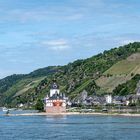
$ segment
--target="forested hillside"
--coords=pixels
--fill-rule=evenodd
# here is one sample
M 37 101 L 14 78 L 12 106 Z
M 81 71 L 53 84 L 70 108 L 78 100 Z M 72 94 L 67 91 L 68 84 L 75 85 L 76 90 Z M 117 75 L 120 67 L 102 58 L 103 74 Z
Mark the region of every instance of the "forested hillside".
M 25 104 L 28 106 L 33 106 L 35 105 L 37 100 L 39 99 L 43 99 L 44 96 L 48 93 L 52 80 L 55 78 L 60 86 L 61 91 L 65 93 L 71 98 L 72 98 L 76 97 L 79 93 L 85 89 L 88 93 L 88 94 L 92 94 L 96 92 L 98 94 L 105 94 L 107 90 L 106 91 L 102 90 L 102 83 L 100 82 L 100 78 L 104 76 L 105 77 L 111 77 L 112 73 L 108 72 L 110 68 L 124 60 L 128 59 L 128 57 L 134 54 L 139 54 L 140 50 L 140 43 L 138 42 L 134 42 L 136 43 L 131 43 L 127 45 L 112 49 L 108 51 L 104 51 L 104 52 L 87 59 L 83 60 L 78 60 L 74 62 L 64 66 L 53 66 L 40 69 L 25 75 L 13 75 L 0 80 L 0 106 L 13 106 L 13 107 L 20 104 L 21 103 Z M 132 77 L 134 77 L 137 72 L 134 72 Z

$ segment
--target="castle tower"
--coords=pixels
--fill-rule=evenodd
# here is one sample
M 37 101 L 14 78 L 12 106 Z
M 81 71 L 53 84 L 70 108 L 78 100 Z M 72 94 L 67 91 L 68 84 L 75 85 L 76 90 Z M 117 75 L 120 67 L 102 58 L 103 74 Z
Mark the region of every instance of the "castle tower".
M 52 84 L 51 85 L 50 92 L 49 96 L 50 94 L 49 98 L 46 98 L 46 102 L 45 109 L 47 113 L 61 113 L 66 112 L 66 100 L 63 95 L 64 94 L 60 93 L 60 90 L 58 85 L 55 80 L 54 80 Z
M 55 94 L 60 94 L 60 92 L 59 87 L 55 81 L 54 81 L 51 86 L 50 93 L 50 97 L 51 97 Z

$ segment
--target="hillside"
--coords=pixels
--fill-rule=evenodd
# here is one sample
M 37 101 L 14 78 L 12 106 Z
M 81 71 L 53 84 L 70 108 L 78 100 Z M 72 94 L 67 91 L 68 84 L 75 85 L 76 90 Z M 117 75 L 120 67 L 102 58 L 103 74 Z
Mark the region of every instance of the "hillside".
M 112 90 L 119 84 L 121 84 L 122 80 L 126 81 L 132 78 L 135 74 L 139 73 L 139 64 L 138 60 L 139 60 L 140 42 L 130 43 L 130 44 L 109 50 L 84 60 L 78 60 L 74 62 L 64 66 L 52 66 L 40 69 L 25 75 L 13 75 L 0 80 L 0 106 L 10 106 L 14 107 L 22 103 L 28 107 L 35 105 L 38 99 L 42 99 L 48 93 L 52 80 L 55 78 L 60 86 L 61 91 L 67 94 L 71 98 L 76 97 L 83 89 L 87 90 L 88 94 L 92 94 L 96 92 L 98 94 L 104 94 L 108 90 L 104 89 L 109 87 Z M 113 79 L 117 79 L 118 84 L 116 85 L 112 84 L 117 82 Z M 127 68 L 122 66 L 126 65 Z
M 128 93 L 131 94 L 135 94 L 136 92 L 136 88 L 138 83 L 140 79 L 140 74 L 136 74 L 131 80 L 129 80 L 125 83 L 118 85 L 113 91 L 113 95 L 120 95 L 121 96 L 128 95 Z
M 133 54 L 127 58 L 115 64 L 110 68 L 106 71 L 104 72 L 103 76 L 102 76 L 97 80 L 96 81 L 97 85 L 99 85 L 101 87 L 100 92 L 112 92 L 115 88 L 116 87 L 120 84 L 122 84 L 131 79 L 137 74 L 140 74 L 140 53 L 135 53 Z

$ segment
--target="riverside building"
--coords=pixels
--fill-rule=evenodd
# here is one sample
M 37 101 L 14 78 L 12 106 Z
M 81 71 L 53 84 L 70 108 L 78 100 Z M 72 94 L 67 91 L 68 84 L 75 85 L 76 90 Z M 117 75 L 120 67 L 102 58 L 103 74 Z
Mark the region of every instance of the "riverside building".
M 62 113 L 66 112 L 66 98 L 64 94 L 60 93 L 60 90 L 58 85 L 55 80 L 54 80 L 51 86 L 50 92 L 48 97 L 45 98 L 45 109 L 47 113 Z

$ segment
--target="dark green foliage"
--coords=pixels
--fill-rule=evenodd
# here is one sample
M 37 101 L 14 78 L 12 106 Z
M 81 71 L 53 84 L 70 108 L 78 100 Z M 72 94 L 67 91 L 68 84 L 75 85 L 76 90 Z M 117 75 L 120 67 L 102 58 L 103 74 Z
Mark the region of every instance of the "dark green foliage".
M 44 106 L 43 102 L 39 99 L 38 99 L 36 104 L 35 105 L 35 109 L 40 111 L 44 111 Z
M 132 78 L 134 75 L 134 73 L 131 73 Z
M 29 77 L 33 77 L 31 78 L 35 77 L 38 77 L 51 75 L 56 73 L 60 71 L 61 71 L 61 67 L 59 66 L 50 66 L 48 67 L 39 69 L 34 71 L 27 75 Z
M 88 95 L 92 95 L 96 93 L 96 89 L 97 91 L 100 87 L 97 86 L 94 80 L 92 80 L 85 88 L 85 90 L 90 94 Z
M 0 93 L 2 93 L 6 91 L 7 90 L 18 81 L 22 79 L 24 76 L 25 75 L 19 75 L 13 74 L 15 75 L 12 75 L 0 80 Z
M 138 106 L 140 106 L 140 100 L 139 98 L 136 104 Z
M 140 79 L 140 74 L 135 75 L 131 80 L 130 80 L 125 83 L 118 86 L 113 90 L 113 95 L 123 95 L 121 96 L 131 94 L 135 94 L 136 90 L 136 88 L 137 84 Z

